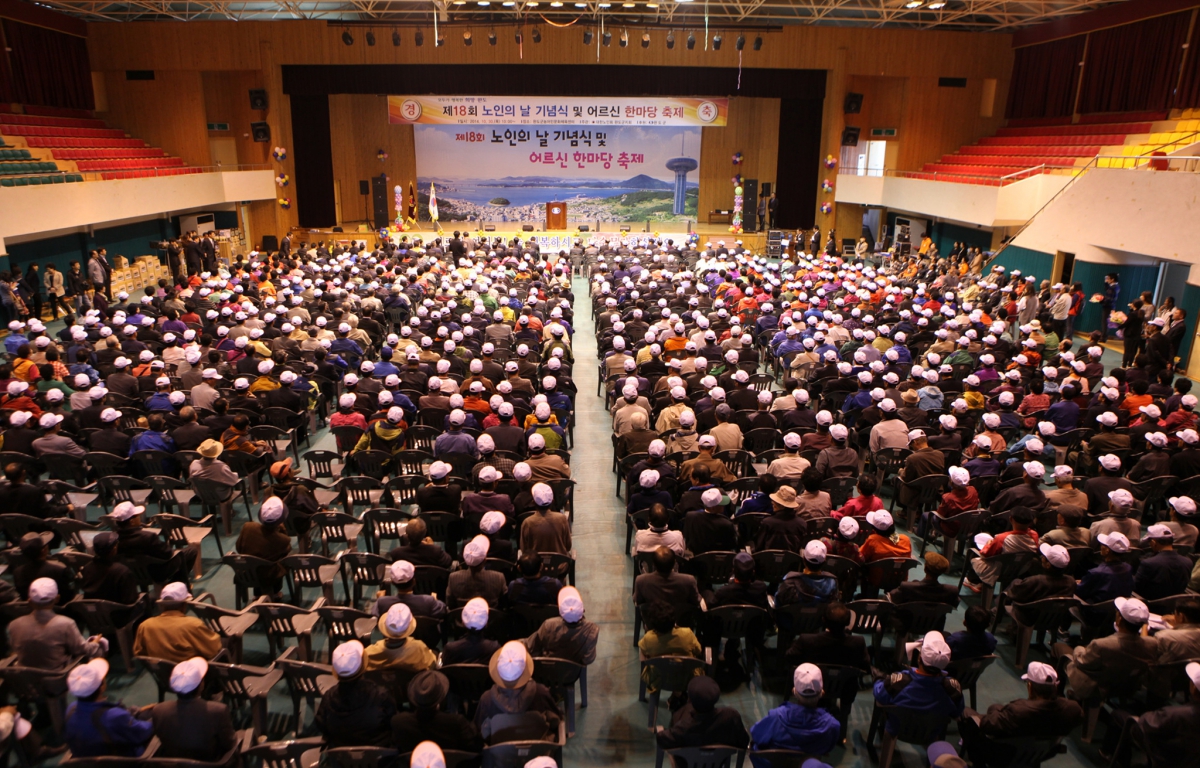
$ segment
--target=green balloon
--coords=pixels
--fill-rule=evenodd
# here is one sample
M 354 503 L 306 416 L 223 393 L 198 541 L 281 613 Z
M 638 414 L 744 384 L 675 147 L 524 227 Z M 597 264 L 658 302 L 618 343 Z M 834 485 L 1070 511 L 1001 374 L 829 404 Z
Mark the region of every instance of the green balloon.
M 739 196 L 743 194 L 743 187 L 739 186 L 736 186 L 734 192 L 735 190 L 735 195 Z

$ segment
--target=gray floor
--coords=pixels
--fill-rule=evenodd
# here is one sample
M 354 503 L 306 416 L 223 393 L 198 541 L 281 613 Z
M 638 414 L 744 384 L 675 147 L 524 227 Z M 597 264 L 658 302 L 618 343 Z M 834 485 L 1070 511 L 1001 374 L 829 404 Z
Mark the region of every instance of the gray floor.
M 601 625 L 599 656 L 589 671 L 590 707 L 577 713 L 577 732 L 566 748 L 565 762 L 568 766 L 653 765 L 655 753 L 654 740 L 647 728 L 647 705 L 637 701 L 639 668 L 632 637 L 633 612 L 630 597 L 632 563 L 623 550 L 625 537 L 624 506 L 614 494 L 615 481 L 611 469 L 610 421 L 596 392 L 595 342 L 584 280 L 575 281 L 579 307 L 576 317 L 576 378 L 579 393 L 572 468 L 577 485 L 575 495 L 577 508 L 574 531 L 580 589 L 587 604 L 587 617 Z M 1024 685 L 1013 670 L 1014 649 L 1010 638 L 1001 636 L 999 652 L 1003 660 L 989 669 L 979 685 L 980 708 L 1026 695 Z M 748 727 L 780 703 L 781 696 L 764 692 L 755 680 L 723 695 L 722 703 L 738 708 Z M 115 654 L 109 696 L 135 706 L 155 701 L 156 690 L 148 673 L 125 674 Z M 848 747 L 829 756 L 834 765 L 847 767 L 871 765 L 856 730 L 865 734 L 871 711 L 870 694 L 860 694 L 852 718 Z M 203 554 L 207 572 L 194 589 L 211 591 L 222 605 L 233 606 L 234 600 L 230 569 L 220 566 L 215 543 L 208 543 Z M 272 738 L 280 738 L 297 727 L 291 720 L 291 702 L 283 685 L 278 686 L 270 702 Z M 1045 764 L 1054 768 L 1091 764 L 1096 760 L 1093 746 L 1080 750 L 1072 739 L 1069 752 Z M 246 641 L 246 663 L 269 665 L 265 635 L 252 634 Z M 914 748 L 902 747 L 896 758 L 911 766 L 926 764 Z M 315 437 L 314 448 L 333 449 L 333 439 L 326 429 Z M 949 618 L 948 629 L 961 629 L 962 608 Z M 323 632 L 315 643 L 319 653 L 326 653 Z M 666 723 L 670 715 L 664 704 L 658 721 Z M 1105 364 L 1118 363 L 1113 352 L 1105 354 Z M 91 509 L 90 516 L 98 519 L 100 509 Z M 232 539 L 224 539 L 227 550 L 232 548 Z M 1043 658 L 1035 649 L 1029 658 Z M 242 511 L 234 527 L 245 519 Z

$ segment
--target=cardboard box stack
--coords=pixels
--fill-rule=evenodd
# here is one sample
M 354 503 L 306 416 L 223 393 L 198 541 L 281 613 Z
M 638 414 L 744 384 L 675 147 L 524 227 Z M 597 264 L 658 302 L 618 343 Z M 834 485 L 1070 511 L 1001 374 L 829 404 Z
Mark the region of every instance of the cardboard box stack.
M 112 275 L 112 284 L 114 293 L 124 291 L 134 297 L 140 296 L 147 286 L 156 285 L 160 278 L 170 278 L 168 268 L 160 262 L 158 257 L 154 255 L 144 255 L 136 258 L 126 266 L 119 268 L 114 268 Z M 116 257 L 115 264 L 122 262 L 122 257 Z

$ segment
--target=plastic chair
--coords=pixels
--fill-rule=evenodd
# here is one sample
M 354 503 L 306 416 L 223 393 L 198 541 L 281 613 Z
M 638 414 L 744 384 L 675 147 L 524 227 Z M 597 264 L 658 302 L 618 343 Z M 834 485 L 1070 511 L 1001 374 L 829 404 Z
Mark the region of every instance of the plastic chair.
M 706 620 L 715 624 L 713 635 L 721 639 L 734 639 L 744 641 L 741 645 L 743 652 L 745 669 L 752 674 L 754 666 L 753 650 L 750 646 L 749 639 L 754 636 L 756 630 L 764 632 L 770 624 L 770 614 L 766 609 L 751 605 L 724 605 L 708 610 L 704 615 Z
M 586 666 L 569 660 L 549 657 L 536 657 L 534 663 L 534 680 L 561 694 L 564 701 L 567 717 L 567 735 L 575 735 L 575 684 L 580 682 L 581 690 L 581 707 L 587 708 Z
M 143 595 L 135 604 L 129 605 L 103 600 L 77 598 L 62 605 L 62 612 L 85 627 L 89 635 L 115 636 L 128 673 L 134 673 L 134 660 L 133 655 L 134 633 L 137 625 L 147 613 L 148 605 L 148 596 Z
M 293 714 L 296 732 L 303 730 L 302 703 L 306 702 L 315 712 L 316 701 L 338 682 L 331 666 L 301 661 L 292 658 L 295 648 L 288 647 L 274 663 L 275 668 L 283 673 L 293 705 Z
M 303 589 L 308 588 L 320 588 L 327 603 L 333 603 L 334 576 L 338 573 L 339 567 L 335 560 L 324 556 L 308 554 L 286 556 L 279 564 L 284 567 L 292 601 L 299 606 L 303 600 Z
M 680 748 L 669 750 L 656 749 L 656 757 L 655 768 L 663 768 L 664 756 L 670 758 L 670 763 L 673 768 L 729 768 L 734 757 L 738 757 L 738 766 L 740 767 L 745 752 L 732 747 L 722 746 L 704 746 L 696 747 Z
M 397 508 L 387 507 L 366 509 L 360 519 L 364 526 L 363 534 L 367 545 L 368 551 L 375 554 L 382 554 L 385 550 L 383 545 L 384 541 L 398 541 L 403 538 L 405 525 L 416 516 Z
M 232 535 L 232 506 L 239 499 L 244 503 L 248 519 L 252 515 L 249 496 L 245 486 L 245 477 L 238 485 L 226 485 L 215 481 L 196 478 L 190 478 L 191 487 L 202 506 L 204 512 L 208 513 L 215 510 L 220 514 L 223 524 L 225 535 Z
M 321 450 L 309 450 L 301 458 L 307 463 L 309 478 L 328 478 L 336 480 L 340 477 L 343 467 L 339 466 L 335 469 L 335 462 L 341 463 L 341 457 L 337 452 Z
M 760 550 L 753 555 L 758 577 L 769 584 L 775 585 L 782 581 L 787 573 L 797 570 L 801 563 L 801 557 L 797 553 L 785 550 Z
M 253 603 L 243 609 L 233 610 L 216 605 L 215 599 L 211 593 L 204 592 L 195 596 L 188 604 L 188 609 L 212 631 L 220 636 L 225 654 L 235 663 L 240 663 L 242 656 L 242 639 L 246 631 L 257 623 L 258 615 L 252 609 Z M 263 601 L 260 597 L 256 602 Z
M 1048 631 L 1052 632 L 1071 623 L 1073 618 L 1071 610 L 1080 607 L 1081 601 L 1074 597 L 1049 598 L 1022 604 L 1011 603 L 1005 606 L 1005 598 L 1002 594 L 993 626 L 993 632 L 1001 617 L 1001 608 L 1006 609 L 1017 627 L 1016 654 L 1016 668 L 1023 669 L 1027 660 L 1031 638 L 1035 630 L 1041 635 Z
M 369 645 L 371 635 L 377 623 L 376 618 L 366 612 L 353 608 L 323 604 L 315 609 L 326 628 L 328 639 L 327 647 L 332 649 L 349 640 L 360 640 L 364 645 Z
M 282 603 L 256 602 L 252 608 L 267 625 L 266 633 L 271 656 L 275 656 L 277 648 L 282 650 L 284 638 L 294 637 L 297 639 L 299 659 L 305 662 L 311 661 L 312 651 L 312 631 L 321 618 L 315 610 L 324 604 L 324 598 L 318 598 L 310 609 Z
M 348 598 L 352 607 L 358 606 L 361 600 L 364 586 L 376 588 L 371 590 L 372 594 L 383 586 L 390 562 L 387 558 L 376 554 L 351 551 L 345 551 L 339 558 L 339 569 L 344 593 Z
M 709 584 L 720 584 L 727 583 L 732 577 L 734 560 L 737 553 L 732 551 L 711 551 L 694 556 L 686 562 L 686 571 L 695 576 L 698 582 Z
M 699 659 L 689 656 L 675 656 L 671 655 L 648 658 L 641 656 L 640 661 L 642 669 L 651 668 L 657 672 L 658 689 L 648 693 L 644 677 L 639 684 L 639 701 L 648 701 L 649 705 L 648 727 L 653 730 L 656 723 L 660 695 L 663 690 L 672 691 L 685 691 L 692 677 L 705 673 L 707 668 L 711 665 L 711 649 L 705 649 L 706 659 Z
M 866 742 L 868 750 L 874 757 L 875 749 L 874 740 L 876 735 L 881 733 L 881 741 L 878 753 L 878 764 L 880 768 L 889 768 L 897 742 L 901 742 L 926 747 L 943 736 L 950 719 L 947 715 L 931 714 L 898 706 L 880 704 L 876 701 Z M 886 723 L 889 717 L 896 717 L 896 733 L 891 733 L 887 730 Z
M 275 593 L 273 579 L 264 576 L 262 572 L 274 570 L 277 563 L 256 557 L 231 552 L 222 557 L 222 563 L 230 567 L 234 572 L 235 599 L 237 609 L 241 610 L 249 601 L 249 592 L 252 588 L 258 595 L 269 596 Z
M 152 488 L 157 499 L 158 509 L 160 513 L 172 511 L 184 517 L 190 517 L 189 506 L 196 494 L 189 484 L 177 478 L 161 475 L 153 475 L 146 477 L 145 482 Z
M 440 671 L 447 676 L 450 686 L 450 694 L 453 698 L 453 702 L 457 707 L 458 711 L 466 711 L 472 705 L 478 702 L 484 692 L 490 689 L 493 685 L 487 664 L 452 664 L 441 667 Z
M 376 450 L 356 451 L 353 455 L 356 469 L 363 475 L 382 482 L 389 473 L 392 454 L 386 451 Z
M 972 708 L 976 709 L 977 691 L 977 685 L 979 680 L 986 668 L 996 661 L 998 657 L 993 655 L 978 657 L 968 658 L 951 661 L 947 668 L 948 674 L 959 682 L 962 690 L 969 693 Z
M 322 554 L 327 557 L 330 555 L 329 543 L 345 543 L 349 551 L 357 550 L 357 538 L 363 527 L 361 521 L 349 514 L 337 512 L 323 511 L 310 516 L 310 523 L 320 532 L 322 547 Z
M 221 541 L 213 516 L 209 515 L 199 520 L 166 513 L 161 513 L 152 517 L 150 523 L 154 527 L 159 528 L 169 544 L 178 549 L 191 549 L 195 551 L 194 571 L 196 578 L 202 577 L 204 572 L 201 558 L 203 540 L 211 534 L 215 538 L 218 550 L 221 551 Z
M 69 671 L 79 662 L 75 659 L 64 668 L 56 670 L 46 670 L 30 667 L 16 666 L 14 655 L 0 661 L 0 679 L 9 695 L 15 696 L 19 701 L 36 703 L 40 707 L 44 706 L 48 709 L 55 734 L 62 736 L 65 724 L 67 691 L 66 680 Z
M 322 737 L 311 737 L 278 742 L 268 742 L 249 747 L 242 752 L 243 757 L 258 761 L 259 768 L 317 768 L 320 761 L 320 750 L 326 745 Z
M 438 566 L 416 565 L 414 569 L 414 594 L 445 596 L 448 584 L 449 570 Z
M 146 656 L 135 656 L 135 660 L 141 663 L 151 675 L 156 685 L 158 692 L 158 702 L 164 702 L 167 693 L 175 694 L 170 684 L 170 677 L 177 662 Z
M 379 505 L 386 489 L 380 481 L 374 478 L 363 476 L 353 476 L 351 477 L 344 477 L 336 484 L 335 489 L 339 491 L 342 497 L 342 502 L 347 515 L 353 515 L 354 506 L 374 507 Z

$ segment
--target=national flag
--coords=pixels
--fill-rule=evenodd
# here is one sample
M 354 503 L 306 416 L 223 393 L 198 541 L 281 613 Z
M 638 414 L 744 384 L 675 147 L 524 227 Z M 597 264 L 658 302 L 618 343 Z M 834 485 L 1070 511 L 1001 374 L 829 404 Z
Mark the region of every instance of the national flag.
M 438 221 L 438 215 L 436 194 L 433 182 L 431 180 L 430 191 L 430 197 L 428 207 L 430 215 L 431 221 L 436 222 Z
M 414 182 L 410 181 L 409 192 L 409 200 L 407 210 L 407 219 L 415 222 L 417 215 L 417 195 L 416 195 Z

